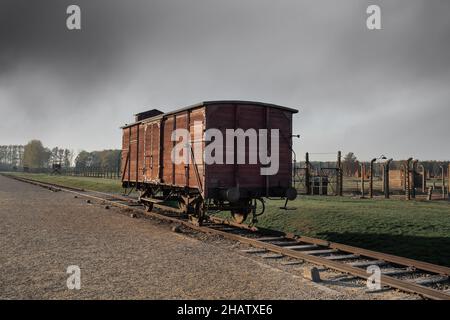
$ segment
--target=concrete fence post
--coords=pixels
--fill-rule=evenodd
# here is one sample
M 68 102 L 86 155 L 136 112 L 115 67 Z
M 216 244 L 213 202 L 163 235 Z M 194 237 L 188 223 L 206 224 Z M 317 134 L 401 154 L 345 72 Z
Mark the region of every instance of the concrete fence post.
M 428 191 L 427 200 L 430 201 L 432 200 L 433 188 L 433 186 L 430 186 L 428 189 Z
M 363 163 L 361 163 L 361 198 L 364 198 L 365 196 L 365 189 L 364 191 L 365 187 L 364 185 L 365 179 L 365 164 Z
M 372 198 L 373 198 L 373 186 L 374 168 L 374 164 L 377 159 L 375 158 L 371 160 L 370 165 L 370 172 L 369 189 L 369 197 Z
M 405 166 L 405 190 L 406 198 L 407 200 L 411 200 L 411 181 L 410 176 L 411 168 L 410 170 L 412 158 L 410 158 L 406 161 Z
M 421 164 L 420 166 L 421 170 L 422 182 L 422 192 L 425 193 L 426 191 L 426 171 L 425 167 Z
M 309 155 L 308 151 L 305 155 L 305 180 L 306 194 L 309 195 L 311 194 L 310 174 L 310 164 L 309 159 Z
M 390 196 L 389 178 L 390 164 L 393 160 L 392 158 L 386 161 L 384 168 L 384 195 L 387 200 Z
M 415 198 L 416 196 L 416 185 L 415 178 L 417 171 L 418 159 L 414 159 L 412 162 L 411 184 L 411 188 L 410 189 L 412 193 L 412 198 Z
M 342 159 L 342 155 L 341 151 L 338 151 L 337 163 L 338 171 L 338 185 L 337 183 L 338 194 L 339 196 L 343 196 L 343 176 Z

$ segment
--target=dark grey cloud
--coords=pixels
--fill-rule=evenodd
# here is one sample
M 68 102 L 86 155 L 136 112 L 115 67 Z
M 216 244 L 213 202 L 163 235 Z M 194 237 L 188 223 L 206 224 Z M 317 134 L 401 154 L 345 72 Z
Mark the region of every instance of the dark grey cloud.
M 34 137 L 41 138 L 46 145 L 66 145 L 78 150 L 120 146 L 120 124 L 131 121 L 133 112 L 156 107 L 166 111 L 207 99 L 244 99 L 265 101 L 300 108 L 301 112 L 295 119 L 295 131 L 302 134 L 302 140 L 296 143 L 297 152 L 353 151 L 362 158 L 370 158 L 381 153 L 397 158 L 411 155 L 424 159 L 450 159 L 450 151 L 438 146 L 445 145 L 449 132 L 447 122 L 450 117 L 448 86 L 450 81 L 450 2 L 437 0 L 423 1 L 416 0 L 376 1 L 344 0 L 337 5 L 333 0 L 306 1 L 292 0 L 238 0 L 78 1 L 14 1 L 2 0 L 0 7 L 0 112 L 9 119 L 0 126 L 0 143 L 23 143 Z M 370 31 L 365 28 L 366 9 L 369 4 L 380 4 L 382 11 L 382 31 Z M 82 10 L 82 31 L 68 31 L 65 27 L 66 9 L 69 4 L 78 4 Z

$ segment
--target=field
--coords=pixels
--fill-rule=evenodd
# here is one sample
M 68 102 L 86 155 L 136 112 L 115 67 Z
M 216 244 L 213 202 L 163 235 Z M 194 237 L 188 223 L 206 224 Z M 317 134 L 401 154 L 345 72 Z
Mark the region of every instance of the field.
M 121 181 L 117 179 L 110 179 L 90 177 L 67 176 L 57 175 L 42 174 L 20 173 L 7 173 L 9 174 L 36 180 L 38 181 L 58 184 L 63 186 L 74 187 L 84 189 L 106 192 L 115 193 L 119 193 L 123 192 Z
M 279 209 L 284 205 L 284 201 L 271 200 L 266 202 L 266 213 L 260 217 L 257 225 L 302 235 L 316 237 L 332 241 L 412 258 L 442 265 L 450 266 L 450 203 L 446 201 L 435 201 L 431 202 L 421 201 L 355 199 L 348 197 L 299 196 L 295 201 L 289 202 L 288 206 L 291 210 Z M 44 182 L 51 182 L 63 185 L 94 190 L 117 193 L 122 191 L 120 181 L 108 179 L 42 175 L 44 174 L 17 174 Z
M 347 197 L 341 197 L 298 196 L 300 197 L 287 205 L 294 210 L 283 210 L 284 201 L 271 201 L 267 203 L 266 213 L 259 218 L 259 225 L 288 232 L 315 237 L 342 243 L 444 265 L 450 266 L 450 203 L 445 201 L 426 202 L 397 200 L 384 200 L 354 199 Z

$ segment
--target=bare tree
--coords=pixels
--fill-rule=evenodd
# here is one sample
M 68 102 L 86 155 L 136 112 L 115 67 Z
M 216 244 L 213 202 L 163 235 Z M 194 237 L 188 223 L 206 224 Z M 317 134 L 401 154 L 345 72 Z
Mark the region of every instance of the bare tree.
M 347 155 L 346 154 L 342 163 L 344 173 L 348 176 L 351 176 L 355 174 L 355 173 L 358 169 L 358 163 L 357 158 L 353 152 L 349 152 Z

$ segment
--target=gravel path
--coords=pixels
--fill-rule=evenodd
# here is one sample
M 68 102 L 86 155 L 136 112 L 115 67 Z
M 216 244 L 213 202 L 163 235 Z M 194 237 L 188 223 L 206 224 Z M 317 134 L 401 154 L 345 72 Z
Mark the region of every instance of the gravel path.
M 106 210 L 99 206 L 85 203 L 82 199 L 74 199 L 73 195 L 62 192 L 51 192 L 42 188 L 6 178 L 0 176 L 0 219 L 1 253 L 0 298 L 114 298 L 165 298 L 172 299 L 237 298 L 326 298 L 322 291 L 298 290 L 305 286 L 304 281 L 252 262 L 238 255 L 233 256 L 213 246 L 180 234 L 173 233 L 168 226 L 140 219 L 132 219 L 119 213 L 116 209 Z M 66 286 L 66 268 L 70 265 L 78 265 L 81 269 L 81 290 L 68 290 Z
M 339 292 L 313 283 L 299 276 L 246 257 L 223 245 L 215 245 L 213 241 L 201 241 L 185 234 L 170 232 L 170 225 L 144 219 L 133 219 L 116 209 L 107 210 L 100 206 L 75 198 L 71 193 L 54 192 L 35 186 L 0 176 L 0 299 L 221 299 L 344 299 L 362 297 Z M 67 277 L 66 268 L 70 265 L 78 265 L 81 269 L 81 290 L 68 290 L 66 284 Z

